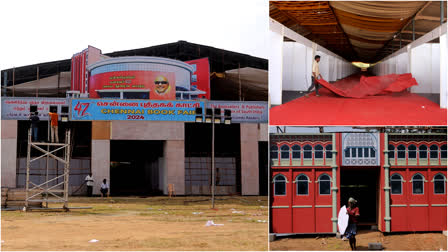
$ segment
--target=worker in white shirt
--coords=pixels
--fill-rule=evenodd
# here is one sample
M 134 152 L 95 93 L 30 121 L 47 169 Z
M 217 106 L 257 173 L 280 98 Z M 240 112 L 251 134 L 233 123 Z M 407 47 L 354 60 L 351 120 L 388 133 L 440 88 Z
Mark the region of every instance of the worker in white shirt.
M 103 183 L 102 181 L 100 192 L 101 190 L 101 197 L 109 197 L 109 185 L 107 184 L 107 180 L 105 179 L 103 179 Z
M 89 175 L 87 175 L 85 179 L 87 187 L 87 195 L 88 197 L 92 197 L 92 196 L 94 181 L 92 174 L 93 173 L 89 173 Z
M 316 92 L 316 96 L 319 96 L 318 92 L 319 86 L 319 85 L 316 80 L 319 79 L 323 78 L 322 77 L 319 70 L 319 66 L 320 56 L 318 55 L 315 56 L 315 61 L 313 62 L 312 69 L 312 79 L 311 85 L 307 91 L 307 94 L 304 96 L 308 97 L 309 93 L 313 88 L 314 87 Z

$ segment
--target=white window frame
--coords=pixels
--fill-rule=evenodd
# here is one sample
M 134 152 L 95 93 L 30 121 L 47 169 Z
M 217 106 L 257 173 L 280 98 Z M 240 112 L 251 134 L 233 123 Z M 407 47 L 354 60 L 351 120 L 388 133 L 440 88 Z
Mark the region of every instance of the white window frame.
M 305 174 L 302 173 L 302 174 L 297 175 L 295 179 L 294 183 L 296 183 L 296 196 L 308 196 L 309 194 L 309 185 L 310 181 L 309 177 Z M 299 182 L 298 178 L 302 175 L 306 177 L 307 181 L 306 179 L 307 185 L 307 194 L 298 194 L 298 182 Z M 300 180 L 301 182 L 305 180 Z
M 391 190 L 390 188 L 391 194 L 392 195 L 403 195 L 403 184 L 404 180 L 401 174 L 397 173 L 395 173 L 390 176 L 390 184 Z M 392 181 L 398 181 L 394 179 L 391 178 L 395 175 L 398 175 L 400 178 L 400 193 L 391 193 L 393 192 L 392 187 Z
M 274 191 L 273 189 L 274 193 L 274 196 L 287 196 L 287 188 L 286 184 L 288 183 L 286 176 L 282 174 L 278 174 L 274 176 L 273 181 L 274 187 L 273 185 L 274 189 L 273 187 Z M 275 189 L 277 180 L 276 182 L 276 180 L 278 177 L 282 177 L 284 178 L 285 188 L 285 194 L 283 195 L 276 194 L 276 190 Z M 279 182 L 284 182 L 282 181 L 278 181 Z
M 424 195 L 425 193 L 425 188 L 424 190 L 425 182 L 425 178 L 422 174 L 418 173 L 417 173 L 413 175 L 411 181 L 410 181 L 412 184 L 412 194 L 415 195 Z M 422 178 L 422 188 L 423 192 L 421 193 L 414 193 L 414 179 L 415 181 L 414 177 L 418 175 L 420 175 Z
M 331 186 L 332 179 L 331 181 L 331 176 L 325 173 L 321 174 L 318 178 L 318 182 L 317 180 L 318 184 L 319 188 L 318 187 L 319 195 L 331 195 L 331 188 L 332 184 Z M 320 187 L 321 189 L 321 185 L 320 182 L 322 181 L 329 181 L 330 183 L 330 193 L 328 194 L 321 194 Z M 324 180 L 320 179 L 325 175 L 329 177 L 329 180 Z
M 433 186 L 434 190 L 434 194 L 438 195 L 442 195 L 446 194 L 446 179 L 445 175 L 441 173 L 436 173 L 438 174 L 435 174 L 432 181 L 434 185 Z M 436 178 L 434 178 L 438 175 L 440 175 L 444 178 L 442 180 L 444 188 L 443 193 L 436 193 L 435 190 L 435 186 Z M 437 181 L 440 181 L 438 178 Z

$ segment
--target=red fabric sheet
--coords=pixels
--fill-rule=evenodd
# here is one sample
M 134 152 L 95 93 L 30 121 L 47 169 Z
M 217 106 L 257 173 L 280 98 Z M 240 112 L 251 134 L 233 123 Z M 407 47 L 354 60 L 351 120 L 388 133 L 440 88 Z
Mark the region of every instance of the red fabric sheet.
M 362 98 L 368 96 L 383 95 L 395 92 L 400 92 L 410 87 L 418 84 L 411 74 L 407 73 L 398 75 L 397 74 L 393 74 L 381 76 L 366 77 L 362 75 L 358 82 L 357 80 L 360 76 L 352 76 L 331 84 L 326 81 L 322 79 L 317 80 L 317 82 L 339 96 L 353 98 Z
M 317 126 L 339 126 L 343 125 L 350 126 L 358 125 L 381 126 L 421 125 L 438 126 L 447 124 L 447 110 L 440 108 L 438 104 L 416 94 L 410 93 L 406 91 L 398 92 L 408 85 L 407 81 L 402 80 L 407 79 L 409 75 L 402 77 L 398 76 L 393 85 L 389 85 L 379 93 L 384 95 L 367 96 L 359 99 L 345 98 L 326 88 L 322 88 L 319 92 L 320 96 L 316 97 L 313 91 L 308 97 L 301 97 L 287 103 L 271 108 L 269 114 L 269 124 L 274 125 Z M 344 92 L 353 88 L 360 83 L 360 75 L 354 75 L 337 82 L 336 89 L 339 92 Z M 371 80 L 375 80 L 373 77 L 367 77 Z M 331 88 L 335 84 L 330 84 Z

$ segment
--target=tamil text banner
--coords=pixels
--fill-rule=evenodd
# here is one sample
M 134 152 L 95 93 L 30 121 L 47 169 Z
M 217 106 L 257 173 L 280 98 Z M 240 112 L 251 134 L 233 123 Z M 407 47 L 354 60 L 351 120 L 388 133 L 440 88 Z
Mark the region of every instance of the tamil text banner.
M 136 120 L 159 121 L 195 121 L 195 109 L 199 107 L 204 107 L 203 102 L 195 101 L 165 101 L 143 100 L 131 100 L 109 99 L 73 99 L 71 105 L 71 120 Z

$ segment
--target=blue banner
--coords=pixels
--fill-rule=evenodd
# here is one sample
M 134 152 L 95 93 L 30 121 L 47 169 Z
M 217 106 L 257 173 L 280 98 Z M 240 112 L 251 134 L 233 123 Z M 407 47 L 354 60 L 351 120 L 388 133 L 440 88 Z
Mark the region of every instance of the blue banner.
M 71 106 L 71 120 L 83 120 L 87 121 L 96 120 L 104 120 L 108 121 L 115 120 L 134 120 L 157 121 L 178 121 L 195 122 L 195 108 L 199 107 L 204 108 L 204 103 L 200 101 L 169 101 L 147 100 L 132 100 L 110 99 L 72 99 Z

